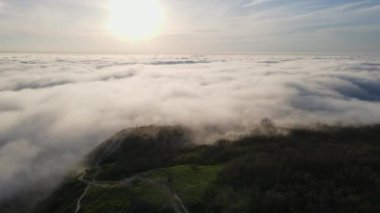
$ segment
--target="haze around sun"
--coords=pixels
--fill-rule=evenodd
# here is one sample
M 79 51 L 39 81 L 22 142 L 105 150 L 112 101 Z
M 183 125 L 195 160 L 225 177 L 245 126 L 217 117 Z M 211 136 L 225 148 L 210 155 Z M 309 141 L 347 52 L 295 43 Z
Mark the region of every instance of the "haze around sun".
M 164 16 L 163 9 L 158 0 L 110 0 L 109 5 L 109 18 L 106 24 L 107 29 L 115 36 L 122 39 L 131 40 L 143 40 L 153 38 L 159 35 L 162 29 L 164 20 Z

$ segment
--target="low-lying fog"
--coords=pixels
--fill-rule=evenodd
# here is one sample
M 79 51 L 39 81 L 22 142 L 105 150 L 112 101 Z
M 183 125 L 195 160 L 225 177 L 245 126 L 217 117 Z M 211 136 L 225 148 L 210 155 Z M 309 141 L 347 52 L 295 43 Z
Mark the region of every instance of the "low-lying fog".
M 4 55 L 0 56 L 0 201 L 35 187 L 53 186 L 66 171 L 65 169 L 77 162 L 88 152 L 114 133 L 125 128 L 151 124 L 164 125 L 179 124 L 202 129 L 216 129 L 226 134 L 248 130 L 265 118 L 269 118 L 278 124 L 285 125 L 291 124 L 328 123 L 341 122 L 351 124 L 363 124 L 380 122 L 380 57 L 274 56 L 107 56 L 65 55 Z

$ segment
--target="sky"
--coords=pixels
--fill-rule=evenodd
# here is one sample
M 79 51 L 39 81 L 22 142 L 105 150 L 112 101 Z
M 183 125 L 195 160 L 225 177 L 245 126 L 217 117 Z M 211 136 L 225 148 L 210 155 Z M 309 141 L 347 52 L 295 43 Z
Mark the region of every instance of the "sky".
M 112 34 L 106 26 L 107 19 L 112 15 L 109 6 L 111 0 L 0 0 L 0 52 L 48 52 L 101 53 L 241 53 L 269 52 L 380 52 L 380 0 L 374 0 L 225 0 L 158 0 L 164 14 L 165 19 L 161 28 L 160 34 L 153 38 L 137 41 L 121 39 Z M 147 9 L 140 12 L 151 11 Z M 136 20 L 137 24 L 142 20 Z

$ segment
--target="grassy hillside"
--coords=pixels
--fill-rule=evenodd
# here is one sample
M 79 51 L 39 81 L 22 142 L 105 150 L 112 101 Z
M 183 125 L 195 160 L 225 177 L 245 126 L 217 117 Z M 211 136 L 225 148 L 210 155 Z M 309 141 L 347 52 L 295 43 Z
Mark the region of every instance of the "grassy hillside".
M 45 201 L 38 207 L 36 212 L 75 212 L 79 198 L 88 186 L 90 187 L 81 201 L 79 212 L 309 212 L 380 212 L 380 125 L 356 127 L 324 127 L 317 129 L 294 129 L 285 134 L 271 134 L 277 131 L 271 127 L 270 134 L 250 135 L 239 138 L 234 141 L 221 140 L 212 145 L 193 145 L 189 143 L 189 131 L 181 127 L 144 127 L 120 132 L 89 155 L 89 168 L 82 177 L 71 178 L 64 183 Z

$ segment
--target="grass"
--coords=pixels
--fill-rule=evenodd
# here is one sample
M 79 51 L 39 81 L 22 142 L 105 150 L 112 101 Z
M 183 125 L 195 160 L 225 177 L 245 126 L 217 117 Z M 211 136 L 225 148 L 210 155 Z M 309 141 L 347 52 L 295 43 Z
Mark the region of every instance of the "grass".
M 167 185 L 168 175 L 172 175 L 174 182 L 174 187 L 176 192 L 185 204 L 192 204 L 200 202 L 200 200 L 209 184 L 216 179 L 219 173 L 223 169 L 222 165 L 199 166 L 193 165 L 181 165 L 179 166 L 171 167 L 148 171 L 140 176 L 143 178 L 132 181 L 132 185 L 126 186 L 117 186 L 119 182 L 117 181 L 106 181 L 107 184 L 116 186 L 116 187 L 110 188 L 103 188 L 92 186 L 85 197 L 82 201 L 82 212 L 91 213 L 97 212 L 130 211 L 137 203 L 141 203 L 141 205 L 149 206 L 154 209 L 162 209 L 164 213 L 168 208 L 169 210 L 172 200 L 171 195 Z
M 223 165 L 211 165 L 207 166 L 187 165 L 181 165 L 164 169 L 164 171 L 171 175 L 173 177 L 175 190 L 177 193 L 186 204 L 192 204 L 200 202 L 206 189 L 209 185 L 211 183 L 216 179 L 219 173 L 223 169 Z
M 145 201 L 154 205 L 154 206 L 161 207 L 167 205 L 169 205 L 170 201 L 170 197 L 167 190 L 161 186 L 147 182 L 148 181 L 142 181 L 138 183 L 131 189 L 135 192 L 135 193 L 139 195 L 139 197 Z
M 131 202 L 134 195 L 130 190 L 125 187 L 117 187 L 110 189 L 95 187 L 91 187 L 86 196 L 82 201 L 82 212 L 90 213 L 101 212 L 110 212 L 127 211 L 131 206 Z

